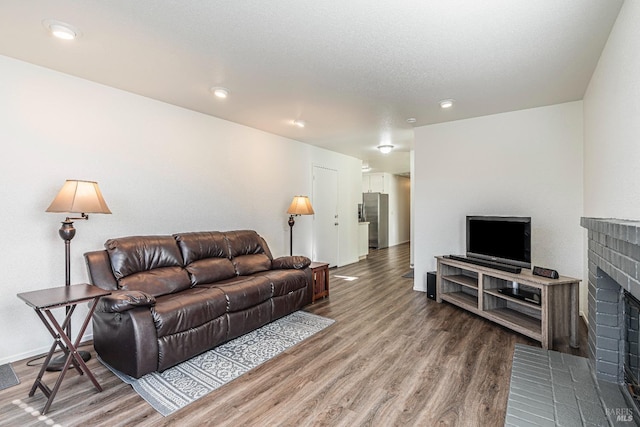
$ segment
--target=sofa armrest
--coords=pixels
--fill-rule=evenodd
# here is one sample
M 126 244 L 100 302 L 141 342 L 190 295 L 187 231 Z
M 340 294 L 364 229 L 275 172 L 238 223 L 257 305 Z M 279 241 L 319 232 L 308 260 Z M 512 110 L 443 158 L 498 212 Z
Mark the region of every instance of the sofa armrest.
M 311 260 L 304 256 L 284 256 L 272 260 L 272 269 L 299 269 L 299 270 L 307 268 L 311 264 Z
M 144 375 L 157 370 L 159 353 L 157 333 L 150 307 L 134 307 L 126 311 L 110 313 L 106 312 L 93 312 L 93 345 L 96 352 L 105 363 L 119 371 L 135 378 L 139 378 Z
M 105 313 L 121 313 L 137 307 L 149 307 L 154 306 L 156 302 L 154 297 L 143 292 L 139 291 L 117 291 L 103 297 L 99 301 L 95 311 Z

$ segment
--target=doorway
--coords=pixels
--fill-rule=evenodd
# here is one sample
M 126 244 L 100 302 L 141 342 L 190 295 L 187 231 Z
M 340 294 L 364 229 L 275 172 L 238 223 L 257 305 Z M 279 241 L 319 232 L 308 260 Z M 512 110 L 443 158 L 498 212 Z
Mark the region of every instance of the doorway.
M 320 262 L 327 262 L 332 267 L 337 266 L 339 257 L 339 229 L 338 206 L 338 175 L 337 170 L 327 168 L 319 166 L 313 166 L 313 176 L 312 203 L 314 211 L 313 228 L 313 239 L 312 260 Z

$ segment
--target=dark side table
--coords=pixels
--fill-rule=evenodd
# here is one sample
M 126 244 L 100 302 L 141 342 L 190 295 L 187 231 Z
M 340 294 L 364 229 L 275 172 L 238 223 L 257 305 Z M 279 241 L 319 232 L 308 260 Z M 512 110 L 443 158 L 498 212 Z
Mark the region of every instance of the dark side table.
M 312 273 L 313 288 L 312 303 L 321 298 L 328 297 L 329 295 L 329 264 L 321 262 L 312 262 L 310 266 Z
M 38 316 L 54 339 L 53 343 L 36 379 L 29 393 L 29 397 L 33 396 L 36 389 L 40 389 L 48 399 L 41 413 L 46 415 L 67 371 L 72 365 L 81 376 L 84 372 L 99 392 L 103 390 L 78 352 L 77 348 L 92 316 L 98 299 L 103 296 L 111 294 L 110 292 L 88 284 L 77 284 L 22 293 L 16 295 L 27 304 L 33 308 Z M 63 351 L 65 356 L 64 365 L 52 389 L 47 386 L 42 380 L 45 370 L 58 346 Z M 74 341 L 67 335 L 66 330 L 77 305 L 88 301 L 90 308 Z M 50 310 L 62 307 L 70 307 L 61 325 Z

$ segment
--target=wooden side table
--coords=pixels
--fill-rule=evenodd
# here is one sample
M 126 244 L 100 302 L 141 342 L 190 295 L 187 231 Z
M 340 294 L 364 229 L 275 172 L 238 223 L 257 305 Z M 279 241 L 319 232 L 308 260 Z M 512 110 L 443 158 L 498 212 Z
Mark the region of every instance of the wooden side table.
M 85 372 L 98 391 L 103 390 L 79 354 L 77 348 L 92 316 L 98 299 L 111 293 L 97 287 L 85 284 L 66 286 L 21 293 L 16 295 L 34 309 L 36 313 L 54 339 L 53 343 L 43 363 L 39 373 L 29 393 L 29 397 L 33 396 L 36 389 L 40 389 L 48 399 L 41 413 L 46 415 L 67 371 L 72 365 L 81 376 Z M 51 359 L 58 346 L 65 353 L 65 362 L 52 390 L 43 382 L 42 378 Z M 77 305 L 84 302 L 89 302 L 90 308 L 74 341 L 66 334 L 66 328 L 69 323 Z M 70 307 L 61 325 L 50 310 L 62 307 Z
M 329 296 L 329 264 L 320 262 L 312 262 L 310 266 L 312 273 L 313 288 L 312 303 L 316 301 L 315 300 Z

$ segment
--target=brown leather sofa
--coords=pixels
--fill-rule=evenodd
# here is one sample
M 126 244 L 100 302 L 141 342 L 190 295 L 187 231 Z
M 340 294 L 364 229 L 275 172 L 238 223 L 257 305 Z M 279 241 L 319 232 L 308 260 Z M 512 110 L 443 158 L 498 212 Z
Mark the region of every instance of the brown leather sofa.
M 106 250 L 87 252 L 85 256 L 90 280 L 94 285 L 113 291 L 111 295 L 101 298 L 93 316 L 93 331 L 94 347 L 100 358 L 117 370 L 136 378 L 151 372 L 164 370 L 203 352 L 297 310 L 311 302 L 312 280 L 309 258 L 299 256 L 287 256 L 274 259 L 265 241 L 255 231 L 244 230 L 225 232 L 194 232 L 160 236 L 135 236 L 111 239 L 105 243 Z

